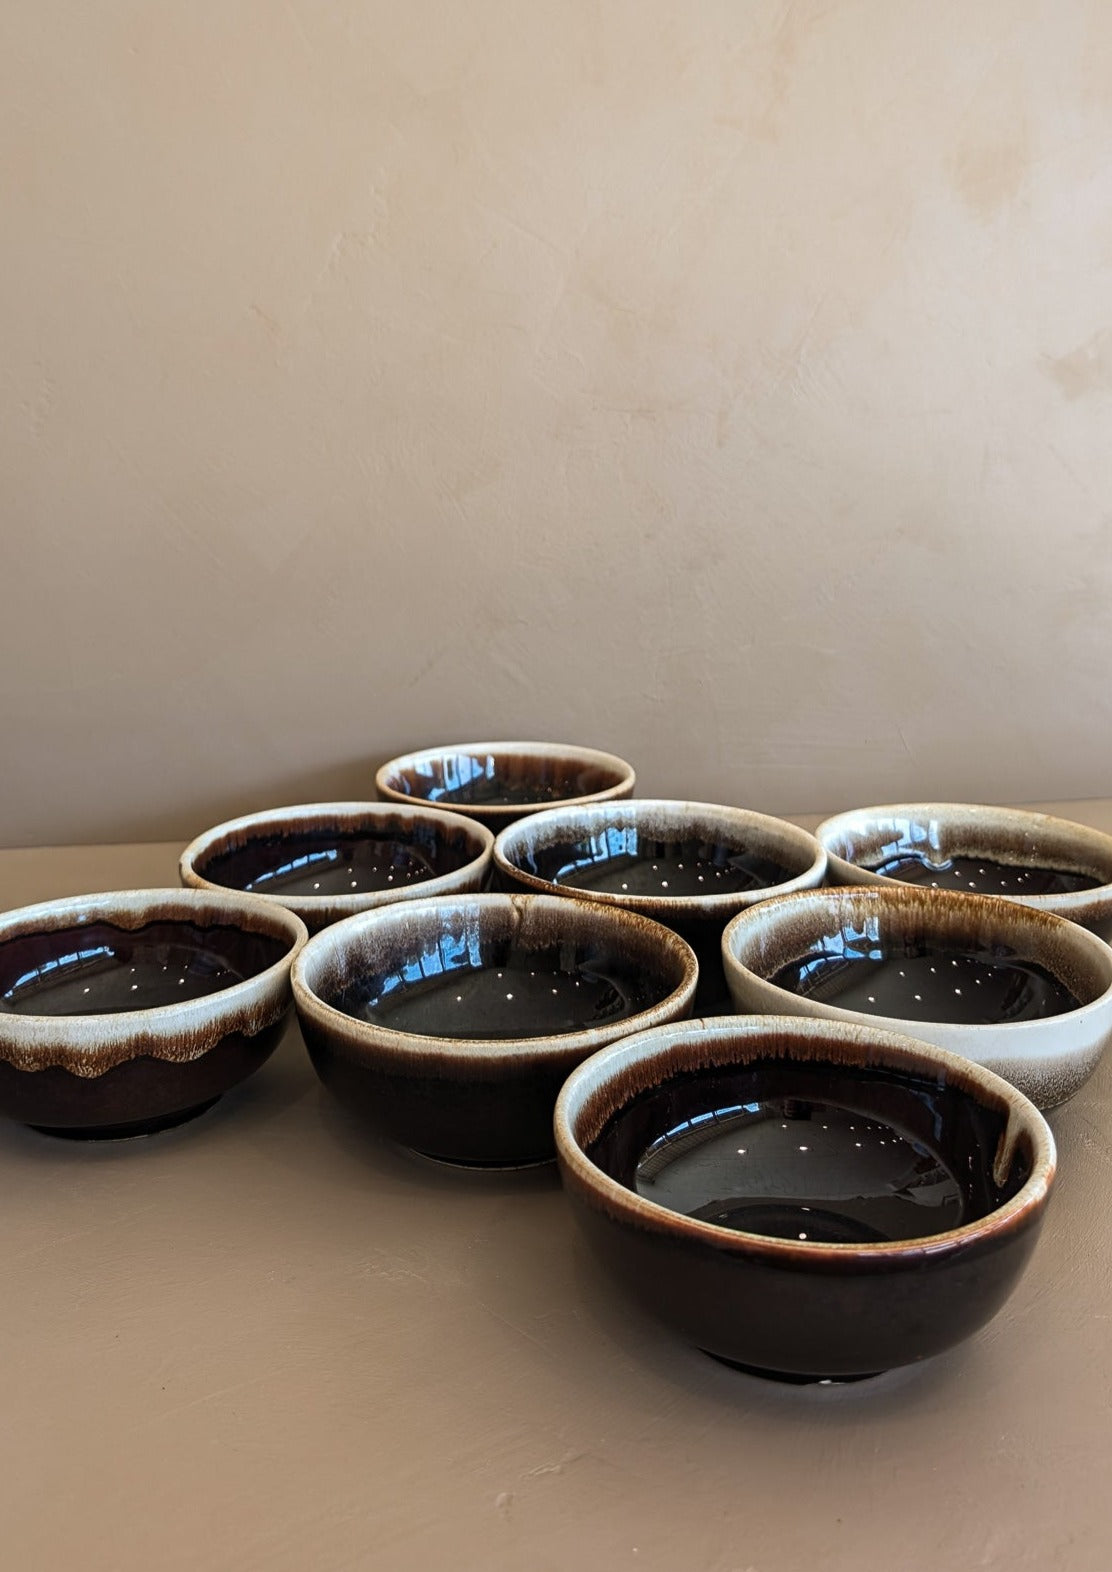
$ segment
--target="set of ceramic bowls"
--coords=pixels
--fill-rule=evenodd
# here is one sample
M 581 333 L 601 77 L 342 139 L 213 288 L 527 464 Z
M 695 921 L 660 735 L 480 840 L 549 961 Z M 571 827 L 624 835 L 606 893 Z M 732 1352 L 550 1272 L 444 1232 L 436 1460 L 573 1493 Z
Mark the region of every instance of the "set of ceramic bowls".
M 59 1135 L 144 1134 L 190 1118 L 261 1065 L 276 1043 L 291 996 L 318 1076 L 345 1105 L 400 1143 L 447 1163 L 507 1166 L 557 1158 L 570 1201 L 608 1268 L 704 1350 L 753 1370 L 799 1380 L 851 1378 L 929 1356 L 968 1334 L 1000 1307 L 1032 1249 L 1054 1173 L 1054 1140 L 1040 1112 L 1080 1087 L 1112 1032 L 1112 951 L 1094 931 L 1112 919 L 1112 837 L 1034 814 L 933 804 L 878 808 L 832 818 L 816 833 L 737 807 L 633 797 L 634 770 L 600 751 L 538 743 L 467 744 L 403 756 L 378 771 L 379 802 L 315 804 L 247 815 L 202 834 L 181 855 L 182 889 L 105 894 L 25 908 L 0 918 L 0 1113 Z

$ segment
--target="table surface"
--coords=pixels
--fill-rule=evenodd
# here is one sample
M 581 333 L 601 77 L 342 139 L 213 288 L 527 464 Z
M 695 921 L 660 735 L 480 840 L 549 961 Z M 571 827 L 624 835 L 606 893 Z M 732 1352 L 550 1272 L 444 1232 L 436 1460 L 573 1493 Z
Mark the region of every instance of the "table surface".
M 980 1336 L 928 1364 L 849 1387 L 786 1387 L 731 1372 L 685 1346 L 614 1293 L 575 1234 L 553 1169 L 498 1175 L 450 1171 L 370 1138 L 320 1089 L 293 1025 L 272 1061 L 200 1120 L 147 1141 L 72 1146 L 12 1125 L 0 1126 L 3 1389 L 0 1480 L 5 1565 L 23 1572 L 77 1565 L 85 1572 L 340 1571 L 344 1569 L 665 1569 L 669 1572 L 952 1572 L 988 1568 L 1107 1572 L 1112 1562 L 1112 1308 L 1108 1196 L 1112 1182 L 1112 1054 L 1073 1102 L 1051 1115 L 1061 1157 L 1058 1184 L 1035 1258 L 1008 1305 Z M 0 907 L 105 888 L 176 883 L 176 844 L 0 852 Z M 1112 831 L 1112 801 L 1048 806 Z

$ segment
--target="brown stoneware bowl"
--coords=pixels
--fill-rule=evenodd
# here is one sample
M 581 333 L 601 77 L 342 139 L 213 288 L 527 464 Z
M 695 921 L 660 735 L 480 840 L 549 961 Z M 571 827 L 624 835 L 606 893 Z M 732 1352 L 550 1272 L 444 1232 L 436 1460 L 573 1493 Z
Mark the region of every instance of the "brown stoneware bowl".
M 561 1176 L 577 1219 L 603 1264 L 633 1295 L 703 1351 L 752 1372 L 797 1382 L 851 1380 L 929 1358 L 973 1334 L 1002 1307 L 1034 1248 L 1055 1170 L 1054 1138 L 1038 1110 L 1002 1078 L 942 1050 L 875 1029 L 830 1021 L 768 1016 L 698 1020 L 637 1034 L 595 1055 L 572 1074 L 557 1100 L 555 1131 Z
M 734 1004 L 739 1011 L 802 1015 L 885 1028 L 927 1041 L 987 1066 L 1007 1079 L 1044 1109 L 1070 1098 L 1093 1071 L 1112 1034 L 1112 950 L 1101 939 L 1066 919 L 1000 898 L 927 890 L 889 882 L 865 887 L 817 890 L 771 902 L 733 919 L 723 935 L 723 959 Z
M 254 813 L 219 825 L 196 838 L 180 856 L 179 871 L 183 884 L 196 889 L 244 891 L 281 905 L 300 916 L 311 933 L 358 912 L 401 900 L 480 890 L 491 866 L 493 835 L 487 828 L 461 815 L 443 813 L 427 807 L 343 802 L 293 806 Z
M 694 954 L 675 934 L 638 916 L 545 897 L 488 894 L 398 905 L 349 919 L 312 938 L 293 968 L 293 987 L 302 1033 L 320 1079 L 339 1100 L 403 1145 L 445 1161 L 475 1166 L 520 1165 L 552 1159 L 552 1112 L 561 1083 L 580 1060 L 623 1035 L 689 1014 L 698 974 Z
M 878 806 L 845 812 L 826 820 L 815 833 L 828 854 L 830 883 L 852 885 L 898 881 L 923 887 L 999 896 L 1074 920 L 1108 938 L 1112 927 L 1112 836 L 1064 819 L 1021 809 L 950 803 L 915 803 Z
M 774 895 L 820 885 L 826 870 L 826 856 L 813 836 L 792 824 L 741 808 L 678 800 L 637 799 L 582 807 L 564 807 L 531 816 L 501 832 L 495 844 L 495 866 L 502 880 L 533 891 L 564 895 L 645 915 L 672 928 L 694 947 L 700 963 L 700 985 L 695 1008 L 703 1014 L 730 1010 L 720 951 L 722 928 L 737 912 Z
M 421 801 L 472 817 L 496 832 L 515 820 L 559 803 L 589 803 L 630 797 L 636 784 L 633 767 L 617 756 L 589 748 L 549 742 L 509 741 L 453 744 L 413 752 L 388 761 L 376 773 L 376 788 L 381 798 L 401 802 Z
M 290 1003 L 289 967 L 308 935 L 296 915 L 251 897 L 157 888 L 59 899 L 0 915 L 0 1114 L 62 1136 L 112 1138 L 149 1133 L 189 1120 L 261 1066 L 278 1042 Z

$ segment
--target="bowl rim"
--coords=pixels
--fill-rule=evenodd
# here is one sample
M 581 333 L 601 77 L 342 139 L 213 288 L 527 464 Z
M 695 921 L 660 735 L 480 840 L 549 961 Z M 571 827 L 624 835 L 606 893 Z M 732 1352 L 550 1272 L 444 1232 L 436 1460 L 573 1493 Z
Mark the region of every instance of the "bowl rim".
M 967 1023 L 945 1020 L 913 1021 L 907 1018 L 858 1011 L 814 1000 L 815 1012 L 809 1019 L 829 1019 L 859 1026 L 872 1026 L 912 1038 L 916 1027 L 942 1027 L 971 1036 L 971 1043 L 986 1035 L 1007 1031 L 1009 1041 L 1016 1045 L 1024 1036 L 1043 1035 L 1050 1026 L 1086 1020 L 1091 1015 L 1107 1011 L 1112 1003 L 1112 948 L 1096 935 L 1066 917 L 1012 900 L 1004 904 L 1000 897 L 954 891 L 930 890 L 926 897 L 930 909 L 954 902 L 979 905 L 985 918 L 1001 922 L 1021 922 L 1036 931 L 1053 932 L 1089 951 L 1108 971 L 1109 980 L 1101 993 L 1072 1010 L 1030 1020 Z M 749 909 L 741 912 L 724 927 L 720 948 L 727 980 L 738 972 L 787 1001 L 809 1003 L 806 997 L 782 988 L 744 963 L 735 952 L 736 935 L 763 922 L 770 926 L 791 910 L 826 901 L 848 906 L 859 901 L 878 908 L 924 902 L 923 888 L 887 879 L 866 885 L 828 886 L 797 892 L 762 904 L 776 909 L 762 912 Z M 1014 915 L 1017 907 L 1026 914 L 1019 919 Z
M 866 825 L 872 820 L 894 817 L 931 816 L 943 821 L 964 817 L 991 827 L 993 821 L 1008 823 L 1016 828 L 1040 828 L 1065 837 L 1079 836 L 1097 852 L 1105 852 L 1109 876 L 1101 883 L 1082 890 L 1026 895 L 1012 893 L 992 896 L 1050 911 L 1083 907 L 1112 896 L 1112 835 L 1080 822 L 1022 807 L 950 801 L 924 800 L 881 804 L 843 810 L 822 820 L 813 833 L 826 850 L 831 866 L 843 865 L 869 878 L 865 881 L 924 887 L 890 874 L 879 874 L 848 857 L 831 842 L 839 839 L 853 824 Z
M 311 937 L 294 961 L 290 977 L 296 1008 L 323 1028 L 333 1030 L 369 1049 L 397 1053 L 398 1060 L 435 1058 L 456 1065 L 481 1058 L 508 1061 L 524 1056 L 563 1057 L 595 1051 L 602 1039 L 636 1021 L 633 1032 L 659 1025 L 691 1006 L 698 980 L 698 962 L 693 950 L 681 936 L 639 914 L 624 912 L 600 914 L 587 906 L 577 911 L 562 897 L 511 892 L 479 892 L 370 910 L 332 925 Z M 577 1031 L 516 1038 L 450 1038 L 406 1032 L 360 1019 L 324 1001 L 305 974 L 320 957 L 362 937 L 366 928 L 388 928 L 469 908 L 481 914 L 484 909 L 548 910 L 565 921 L 589 922 L 600 928 L 639 930 L 683 965 L 681 982 L 652 1007 L 622 1020 Z
M 76 1060 L 87 1054 L 103 1057 L 105 1039 L 142 1042 L 136 1050 L 159 1058 L 158 1044 L 173 1045 L 205 1023 L 250 1007 L 257 997 L 280 987 L 308 937 L 306 926 L 296 914 L 246 893 L 184 889 L 180 887 L 147 887 L 62 897 L 0 912 L 0 946 L 14 938 L 69 931 L 99 920 L 135 932 L 159 920 L 201 926 L 240 926 L 246 918 L 256 920 L 244 930 L 286 940 L 286 950 L 276 961 L 238 982 L 192 999 L 133 1010 L 82 1014 L 41 1014 L 22 1010 L 0 1013 L 0 1058 L 11 1062 L 12 1052 L 29 1057 L 48 1050 L 54 1052 L 60 1035 L 65 1037 L 66 1049 Z
M 822 883 L 827 870 L 827 854 L 813 833 L 787 820 L 743 807 L 684 799 L 634 797 L 622 801 L 579 808 L 572 804 L 550 808 L 509 826 L 499 833 L 494 846 L 494 863 L 501 873 L 535 891 L 660 917 L 660 921 L 678 920 L 686 916 L 728 916 L 781 895 L 808 890 Z M 579 827 L 587 836 L 606 826 L 624 827 L 653 812 L 682 827 L 684 817 L 706 816 L 736 827 L 740 834 L 753 829 L 798 845 L 800 850 L 813 852 L 809 867 L 781 883 L 753 890 L 682 896 L 642 895 L 596 890 L 555 883 L 518 866 L 507 852 L 516 837 L 534 836 L 552 827 Z M 619 815 L 626 823 L 614 825 L 614 815 Z
M 413 804 L 428 801 L 391 785 L 391 778 L 424 763 L 430 763 L 453 755 L 486 753 L 496 757 L 510 752 L 535 758 L 569 758 L 590 767 L 609 770 L 619 778 L 615 783 L 598 791 L 559 799 L 560 805 L 580 805 L 619 799 L 632 793 L 636 784 L 635 767 L 618 755 L 583 745 L 537 740 L 511 740 L 449 743 L 409 751 L 386 761 L 375 772 L 375 788 L 384 800 Z M 503 803 L 444 805 L 428 803 L 428 807 L 452 814 L 481 813 L 487 820 L 509 822 L 553 806 L 551 799 L 534 804 L 509 804 Z
M 863 1260 L 877 1265 L 917 1263 L 950 1255 L 1023 1225 L 1043 1208 L 1054 1181 L 1057 1164 L 1056 1144 L 1050 1126 L 1031 1100 L 996 1073 L 960 1055 L 892 1031 L 833 1020 L 769 1014 L 695 1018 L 631 1035 L 600 1050 L 572 1071 L 559 1093 L 554 1114 L 555 1141 L 562 1179 L 566 1168 L 576 1182 L 619 1215 L 620 1221 L 730 1253 L 781 1264 L 823 1264 L 835 1268 Z M 668 1061 L 671 1049 L 680 1044 L 739 1042 L 770 1035 L 816 1046 L 819 1038 L 868 1050 L 871 1046 L 919 1071 L 941 1070 L 971 1092 L 975 1087 L 1007 1105 L 1008 1118 L 994 1162 L 1010 1151 L 1022 1131 L 1027 1130 L 1034 1148 L 1031 1172 L 1012 1198 L 982 1217 L 937 1233 L 907 1240 L 867 1243 L 788 1240 L 726 1227 L 673 1210 L 626 1187 L 590 1159 L 578 1139 L 574 1125 L 591 1094 L 612 1082 L 616 1073 L 632 1062 Z
M 201 832 L 183 849 L 178 860 L 178 873 L 184 886 L 195 889 L 248 895 L 313 919 L 328 912 L 355 914 L 373 907 L 457 890 L 462 882 L 482 879 L 493 858 L 494 834 L 488 827 L 461 813 L 451 813 L 420 802 L 335 801 L 287 805 L 243 814 Z M 220 838 L 240 832 L 261 831 L 295 818 L 316 820 L 346 816 L 363 821 L 397 816 L 417 822 L 430 820 L 445 833 L 460 834 L 461 827 L 473 833 L 482 850 L 456 870 L 394 889 L 315 895 L 243 890 L 208 879 L 196 866 Z M 419 897 L 406 893 L 411 890 L 419 893 Z

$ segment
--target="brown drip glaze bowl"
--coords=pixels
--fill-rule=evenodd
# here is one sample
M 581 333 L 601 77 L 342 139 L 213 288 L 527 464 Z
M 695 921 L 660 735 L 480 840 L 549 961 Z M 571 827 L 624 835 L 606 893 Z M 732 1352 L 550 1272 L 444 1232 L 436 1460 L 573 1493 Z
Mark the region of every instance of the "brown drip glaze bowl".
M 1107 939 L 1112 928 L 1112 836 L 1068 820 L 1027 810 L 980 805 L 929 802 L 878 806 L 843 812 L 824 821 L 815 832 L 828 855 L 830 883 L 845 885 L 903 882 L 925 887 L 1002 897 L 1079 922 Z
M 556 1103 L 555 1134 L 562 1181 L 579 1224 L 603 1265 L 634 1298 L 707 1354 L 756 1374 L 799 1382 L 852 1380 L 929 1358 L 976 1332 L 1006 1302 L 1034 1247 L 1056 1168 L 1052 1133 L 1034 1106 L 1003 1079 L 950 1053 L 893 1034 L 833 1021 L 767 1016 L 695 1020 L 638 1034 L 597 1054 L 571 1074 Z
M 179 873 L 183 884 L 194 889 L 243 891 L 296 912 L 312 933 L 355 913 L 398 901 L 480 890 L 492 864 L 493 833 L 473 820 L 420 805 L 342 802 L 290 806 L 258 812 L 223 823 L 197 837 L 180 856 Z
M 346 920 L 311 939 L 293 970 L 293 989 L 304 1040 L 321 1080 L 337 1099 L 400 1144 L 443 1161 L 473 1166 L 515 1166 L 552 1159 L 552 1113 L 559 1088 L 571 1069 L 599 1047 L 645 1027 L 689 1014 L 698 974 L 689 946 L 666 929 L 637 916 L 546 897 L 489 894 L 396 905 Z
M 734 918 L 722 937 L 723 963 L 737 1011 L 791 1014 L 879 1027 L 933 1043 L 993 1069 L 1045 1110 L 1069 1099 L 1093 1072 L 1112 1034 L 1112 949 L 1081 926 L 1024 904 L 992 897 L 922 889 L 889 881 L 862 887 L 809 891 L 764 904 Z
M 511 741 L 452 744 L 409 753 L 387 762 L 376 773 L 376 788 L 381 798 L 399 802 L 422 801 L 444 810 L 466 814 L 497 832 L 516 819 L 559 804 L 599 802 L 630 797 L 635 786 L 634 768 L 616 755 L 589 748 L 551 742 Z
M 700 963 L 700 984 L 695 1009 L 704 1014 L 730 1010 L 720 951 L 722 928 L 737 912 L 776 895 L 821 884 L 827 860 L 815 837 L 796 826 L 763 814 L 728 806 L 668 799 L 635 799 L 580 807 L 566 806 L 533 815 L 499 833 L 493 854 L 498 875 L 512 885 L 638 913 L 670 927 L 694 947 Z
M 153 1133 L 192 1118 L 262 1065 L 279 1041 L 291 1000 L 289 966 L 308 935 L 295 915 L 249 896 L 157 889 L 105 893 L 51 901 L 0 915 L 0 1114 L 61 1136 L 114 1138 Z

